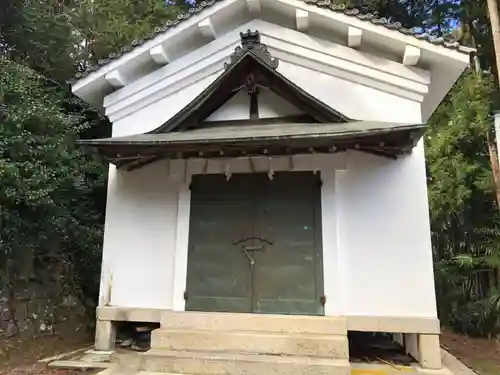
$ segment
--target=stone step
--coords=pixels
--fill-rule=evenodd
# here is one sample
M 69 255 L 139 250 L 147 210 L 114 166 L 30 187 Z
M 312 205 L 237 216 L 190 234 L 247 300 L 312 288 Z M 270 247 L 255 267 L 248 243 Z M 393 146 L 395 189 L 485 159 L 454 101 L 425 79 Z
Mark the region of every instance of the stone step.
M 182 374 L 211 375 L 261 375 L 265 374 L 282 375 L 349 375 L 350 367 L 349 360 L 305 357 L 226 353 L 183 351 L 168 351 L 152 349 L 143 354 L 142 365 L 142 370 L 157 372 L 162 372 Z
M 348 359 L 348 340 L 346 335 L 323 335 L 253 332 L 236 332 L 201 330 L 177 330 L 162 328 L 153 331 L 150 346 L 154 349 L 185 351 L 230 352 L 279 355 L 289 355 Z
M 188 329 L 197 330 L 234 331 L 261 331 L 265 332 L 330 335 L 347 335 L 347 329 L 346 319 L 342 317 L 312 316 L 284 315 L 233 313 L 193 312 L 178 312 L 168 311 L 163 314 L 161 322 L 162 328 L 180 330 Z

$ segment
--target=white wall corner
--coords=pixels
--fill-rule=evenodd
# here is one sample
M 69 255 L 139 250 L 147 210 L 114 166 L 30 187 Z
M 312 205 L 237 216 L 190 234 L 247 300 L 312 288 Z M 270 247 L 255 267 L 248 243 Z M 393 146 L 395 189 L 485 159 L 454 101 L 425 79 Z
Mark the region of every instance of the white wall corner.
M 363 31 L 361 29 L 351 26 L 349 26 L 348 31 L 348 46 L 352 48 L 357 48 L 361 46 L 362 39 L 362 35 Z
M 405 48 L 403 59 L 403 65 L 408 66 L 413 66 L 417 65 L 421 55 L 421 49 L 410 45 L 406 45 Z
M 246 0 L 247 7 L 250 12 L 253 13 L 260 13 L 261 11 L 261 5 L 260 0 Z
M 497 150 L 500 150 L 500 111 L 495 111 L 493 114 L 494 118 L 495 138 L 496 138 Z M 499 164 L 500 162 L 500 154 L 497 152 L 499 160 Z
M 171 61 L 166 51 L 165 47 L 161 44 L 158 45 L 154 47 L 152 47 L 149 51 L 149 53 L 153 61 L 158 64 L 163 65 L 167 64 Z
M 296 27 L 298 31 L 302 31 L 303 32 L 307 31 L 307 30 L 309 26 L 309 12 L 300 9 L 296 9 Z
M 105 75 L 105 78 L 107 82 L 111 85 L 116 88 L 120 88 L 125 86 L 126 84 L 126 80 L 124 76 L 117 70 L 113 70 Z
M 215 30 L 212 23 L 211 19 L 209 17 L 198 23 L 198 27 L 199 31 L 203 36 L 208 38 L 215 39 L 216 37 Z
M 342 313 L 342 309 L 341 304 L 338 298 L 339 292 L 339 286 L 338 261 L 337 231 L 332 229 L 337 227 L 337 219 L 335 203 L 335 175 L 336 171 L 332 170 L 321 170 L 322 183 L 321 190 L 322 222 L 322 226 L 330 230 L 322 230 L 323 260 L 324 290 L 324 294 L 326 298 L 325 311 L 325 316 L 336 316 Z

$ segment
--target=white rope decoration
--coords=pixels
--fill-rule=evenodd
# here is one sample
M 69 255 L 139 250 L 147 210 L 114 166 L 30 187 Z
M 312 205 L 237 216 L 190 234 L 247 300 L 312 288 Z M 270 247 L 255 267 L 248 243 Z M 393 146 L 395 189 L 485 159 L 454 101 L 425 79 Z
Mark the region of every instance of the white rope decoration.
M 272 180 L 274 179 L 274 175 L 275 173 L 273 165 L 273 161 L 272 157 L 268 157 L 268 167 L 269 169 L 268 174 L 269 180 L 273 181 Z
M 311 149 L 313 161 L 314 169 L 313 174 L 316 175 L 319 171 L 317 160 L 317 155 L 314 150 L 315 149 Z
M 226 181 L 228 181 L 230 180 L 232 175 L 231 170 L 231 163 L 230 159 L 226 159 L 225 161 L 225 165 L 224 172 L 226 179 Z
M 169 179 L 171 178 L 171 164 L 172 160 L 170 159 L 166 159 L 166 173 Z
M 250 155 L 248 158 L 251 172 L 254 173 L 255 173 L 256 170 L 255 169 L 254 161 L 252 157 Z
M 288 160 L 289 158 L 289 167 L 290 171 L 294 171 L 295 169 L 295 167 L 293 159 L 293 155 L 289 155 Z
M 183 180 L 184 178 L 184 183 L 187 184 L 189 183 L 188 173 L 188 169 L 189 159 L 184 159 L 184 173 Z
M 203 174 L 206 175 L 208 171 L 208 166 L 209 160 L 207 159 L 205 159 L 204 169 L 203 170 Z

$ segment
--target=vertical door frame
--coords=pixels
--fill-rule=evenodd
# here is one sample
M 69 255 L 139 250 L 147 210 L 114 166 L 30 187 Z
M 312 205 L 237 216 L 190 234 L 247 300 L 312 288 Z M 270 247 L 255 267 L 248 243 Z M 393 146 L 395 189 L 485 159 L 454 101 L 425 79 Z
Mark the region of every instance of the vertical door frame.
M 179 186 L 177 206 L 177 223 L 176 238 L 174 256 L 173 287 L 173 294 L 172 309 L 175 311 L 185 311 L 185 296 L 187 277 L 188 256 L 189 236 L 191 201 L 191 192 L 190 188 L 191 180 L 191 176 L 185 176 L 185 181 Z
M 335 174 L 337 170 L 346 170 L 346 153 L 337 153 L 337 154 L 295 155 L 291 157 L 273 157 L 273 170 L 278 171 L 316 171 L 320 173 L 322 184 L 320 191 L 321 221 L 321 235 L 323 276 L 323 290 L 326 300 L 324 311 L 326 316 L 341 316 L 343 311 L 339 269 L 338 225 L 339 207 L 338 194 L 335 183 Z M 185 311 L 185 305 L 184 294 L 186 289 L 188 258 L 191 199 L 190 184 L 192 175 L 197 174 L 209 173 L 224 174 L 226 160 L 212 159 L 184 160 L 185 167 L 184 182 L 179 186 L 178 203 L 173 282 L 173 296 L 172 307 L 174 311 Z M 246 165 L 246 169 L 241 169 L 231 172 L 236 173 L 268 172 L 252 170 L 252 163 L 238 163 L 239 167 Z
M 342 306 L 339 267 L 338 227 L 339 206 L 338 193 L 335 186 L 335 175 L 338 171 L 326 171 L 322 173 L 322 184 L 321 191 L 322 223 L 323 269 L 324 294 L 326 299 L 325 308 L 325 316 L 333 316 L 342 315 Z

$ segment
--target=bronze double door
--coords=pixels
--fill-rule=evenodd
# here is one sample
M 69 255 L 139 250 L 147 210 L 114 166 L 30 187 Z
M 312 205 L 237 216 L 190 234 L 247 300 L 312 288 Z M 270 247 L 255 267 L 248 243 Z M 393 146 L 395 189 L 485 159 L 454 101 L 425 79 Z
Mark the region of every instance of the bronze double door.
M 274 174 L 272 181 L 265 173 L 233 174 L 228 181 L 224 175 L 198 175 L 193 177 L 191 188 L 191 208 L 186 295 L 186 310 L 197 311 L 242 312 L 284 314 L 324 315 L 322 299 L 323 293 L 320 186 L 319 177 L 310 172 L 283 172 Z

